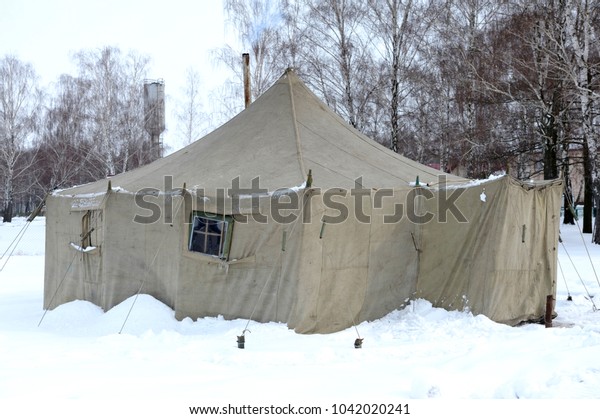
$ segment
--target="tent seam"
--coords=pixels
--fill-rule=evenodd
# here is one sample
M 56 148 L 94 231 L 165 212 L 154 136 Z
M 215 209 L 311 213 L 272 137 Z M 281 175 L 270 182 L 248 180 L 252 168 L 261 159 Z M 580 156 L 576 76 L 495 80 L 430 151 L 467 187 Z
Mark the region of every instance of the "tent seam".
M 299 165 L 301 173 L 301 178 L 304 179 L 307 174 L 304 163 L 302 152 L 301 144 L 301 140 L 298 126 L 296 110 L 295 106 L 294 95 L 291 77 L 286 77 L 288 78 L 288 82 L 292 112 L 292 117 L 296 142 L 297 153 Z

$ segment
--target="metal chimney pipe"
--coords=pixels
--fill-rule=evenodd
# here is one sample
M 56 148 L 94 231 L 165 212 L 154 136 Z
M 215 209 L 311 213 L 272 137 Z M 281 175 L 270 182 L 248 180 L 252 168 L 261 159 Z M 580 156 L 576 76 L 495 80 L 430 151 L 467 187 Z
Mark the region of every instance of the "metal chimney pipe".
M 244 93 L 244 97 L 245 109 L 249 106 L 251 102 L 251 97 L 250 74 L 250 58 L 249 53 L 242 53 L 243 61 L 243 73 Z

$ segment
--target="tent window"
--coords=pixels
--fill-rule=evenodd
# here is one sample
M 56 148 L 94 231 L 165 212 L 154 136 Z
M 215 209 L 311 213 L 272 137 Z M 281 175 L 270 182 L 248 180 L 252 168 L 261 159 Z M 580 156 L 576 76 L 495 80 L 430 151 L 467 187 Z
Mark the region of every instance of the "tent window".
M 189 250 L 218 257 L 222 259 L 227 259 L 228 257 L 233 227 L 233 218 L 230 216 L 199 212 L 192 213 L 191 229 L 189 241 Z
M 85 248 L 96 245 L 92 240 L 93 236 L 97 236 L 97 233 L 99 229 L 99 223 L 101 223 L 102 217 L 102 210 L 87 210 L 84 214 L 82 218 L 82 230 L 80 235 L 81 245 L 82 248 Z M 96 234 L 91 234 L 96 232 Z

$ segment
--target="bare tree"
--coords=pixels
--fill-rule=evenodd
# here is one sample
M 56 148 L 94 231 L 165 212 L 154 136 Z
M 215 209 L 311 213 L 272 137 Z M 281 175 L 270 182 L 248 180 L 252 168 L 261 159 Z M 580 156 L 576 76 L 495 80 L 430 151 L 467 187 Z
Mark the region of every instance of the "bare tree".
M 161 156 L 149 141 L 149 135 L 145 128 L 145 111 L 143 97 L 143 87 L 146 76 L 149 61 L 149 57 L 130 51 L 123 59 L 122 67 L 123 71 L 122 77 L 123 89 L 121 97 L 121 122 L 118 131 L 123 142 L 123 149 L 119 161 L 120 171 L 124 172 L 151 162 Z
M 551 25 L 546 27 L 544 35 L 552 46 L 552 53 L 549 58 L 556 69 L 556 76 L 568 89 L 567 95 L 571 104 L 568 110 L 568 117 L 562 125 L 568 125 L 574 139 L 572 143 L 581 150 L 584 175 L 584 199 L 583 232 L 592 233 L 592 218 L 594 187 L 598 174 L 598 132 L 595 124 L 596 112 L 599 98 L 600 51 L 598 45 L 597 31 L 600 30 L 600 9 L 588 0 L 549 0 L 538 2 L 543 6 L 542 13 L 549 9 L 557 15 Z M 597 240 L 600 244 L 600 225 L 597 229 L 598 235 Z
M 597 156 L 598 150 L 598 134 L 594 125 L 595 116 L 593 112 L 596 100 L 600 99 L 600 94 L 594 90 L 598 82 L 597 78 L 600 71 L 599 49 L 597 45 L 600 40 L 596 36 L 596 32 L 592 24 L 593 20 L 598 19 L 600 12 L 597 5 L 593 6 L 589 0 L 565 0 L 570 6 L 570 13 L 566 13 L 566 34 L 565 39 L 572 48 L 570 74 L 576 88 L 580 104 L 585 186 L 584 199 L 583 232 L 592 234 L 593 187 L 596 183 L 597 205 L 600 205 L 600 193 Z M 593 238 L 593 243 L 600 244 L 600 224 L 597 220 Z
M 401 109 L 408 110 L 405 102 L 412 92 L 416 85 L 413 79 L 417 73 L 417 62 L 427 40 L 429 29 L 437 14 L 432 1 L 426 0 L 368 0 L 369 20 L 374 30 L 374 46 L 384 45 L 379 52 L 382 60 L 384 76 L 380 82 L 385 88 L 384 96 L 387 104 L 390 128 L 389 135 L 390 148 L 396 152 L 401 151 L 400 143 L 401 131 Z M 402 152 L 407 153 L 406 147 L 402 147 Z
M 201 92 L 202 85 L 199 73 L 190 67 L 186 72 L 186 85 L 182 88 L 183 100 L 177 108 L 175 115 L 178 123 L 178 133 L 184 140 L 184 144 L 189 144 L 199 138 L 203 132 L 203 128 L 207 121 L 207 115 L 202 111 Z
M 525 15 L 533 17 L 533 31 L 522 33 L 525 48 L 531 51 L 532 60 L 521 64 L 520 69 L 521 74 L 533 73 L 534 77 L 523 77 L 527 82 L 527 86 L 533 94 L 533 99 L 530 103 L 536 104 L 539 110 L 538 127 L 543 146 L 544 179 L 550 179 L 558 178 L 560 160 L 565 181 L 564 200 L 564 224 L 574 224 L 574 217 L 571 211 L 573 200 L 569 173 L 570 169 L 569 149 L 572 142 L 567 117 L 569 113 L 570 104 L 569 91 L 572 85 L 564 75 L 560 59 L 561 51 L 564 46 L 564 37 L 565 19 L 568 12 L 564 1 L 556 0 L 538 0 L 533 5 L 529 2 L 523 2 L 522 7 Z
M 283 58 L 287 66 L 295 69 L 299 74 L 303 74 L 303 70 L 305 66 L 304 58 L 306 54 L 307 40 L 306 36 L 307 32 L 307 28 L 303 23 L 303 17 L 306 11 L 305 0 L 280 0 L 282 18 L 283 22 L 279 32 L 279 40 L 281 44 Z
M 564 174 L 569 169 L 569 148 L 581 147 L 586 162 L 586 186 L 598 177 L 597 128 L 599 88 L 598 72 L 599 57 L 597 35 L 600 26 L 599 9 L 589 0 L 367 0 L 280 0 L 275 2 L 228 0 L 226 4 L 230 20 L 238 29 L 242 40 L 248 48 L 253 44 L 254 88 L 265 85 L 264 68 L 277 68 L 277 61 L 266 60 L 277 57 L 279 62 L 293 65 L 318 95 L 333 109 L 359 130 L 398 151 L 426 163 L 439 162 L 440 168 L 471 177 L 486 177 L 495 170 L 515 168 L 514 175 L 521 178 L 543 175 L 546 179 L 557 178 L 561 166 Z M 241 51 L 230 50 L 230 65 L 241 81 Z M 242 88 L 235 87 L 237 93 L 240 107 Z M 591 195 L 586 188 L 586 209 Z
M 116 47 L 105 47 L 97 50 L 81 51 L 75 56 L 79 69 L 79 78 L 90 87 L 87 91 L 87 107 L 94 147 L 92 151 L 102 166 L 102 172 L 97 176 L 108 176 L 125 171 L 148 161 L 144 154 L 149 151 L 143 146 L 146 135 L 143 126 L 144 117 L 143 106 L 143 83 L 149 58 L 131 52 L 125 56 Z
M 446 2 L 446 12 L 441 14 L 447 24 L 438 31 L 444 41 L 449 43 L 447 60 L 453 60 L 456 67 L 454 84 L 456 89 L 454 98 L 459 111 L 457 123 L 462 132 L 455 146 L 460 150 L 460 159 L 467 168 L 467 175 L 477 177 L 485 176 L 494 167 L 490 165 L 490 154 L 496 154 L 499 144 L 495 141 L 493 117 L 500 111 L 499 103 L 489 97 L 485 86 L 481 82 L 479 75 L 492 68 L 495 62 L 494 51 L 486 51 L 487 33 L 505 13 L 506 3 L 492 0 L 458 0 Z
M 485 49 L 486 65 L 474 69 L 477 80 L 488 96 L 510 105 L 507 110 L 508 120 L 503 122 L 504 127 L 512 125 L 509 121 L 517 119 L 518 113 L 524 113 L 534 124 L 536 131 L 532 139 L 531 131 L 526 125 L 516 126 L 511 131 L 516 140 L 506 144 L 507 157 L 515 153 L 528 156 L 523 163 L 528 167 L 533 163 L 542 163 L 544 179 L 556 179 L 559 175 L 559 161 L 560 149 L 565 140 L 562 125 L 562 115 L 568 107 L 565 98 L 565 86 L 555 59 L 557 49 L 554 41 L 562 12 L 554 7 L 554 0 L 539 0 L 535 2 L 513 3 L 513 10 L 498 20 L 494 26 L 487 30 Z M 526 170 L 523 174 L 527 176 L 532 175 L 537 171 Z M 520 162 L 522 156 L 517 156 Z
M 87 90 L 89 86 L 78 79 L 68 75 L 62 75 L 55 87 L 56 95 L 50 100 L 43 119 L 43 125 L 36 164 L 36 177 L 38 185 L 44 190 L 50 190 L 67 187 L 95 180 L 95 173 L 99 172 L 98 168 L 92 166 L 97 163 L 90 151 L 93 145 L 89 135 L 90 123 L 86 111 Z
M 373 104 L 380 81 L 371 50 L 372 32 L 366 28 L 367 8 L 366 3 L 358 0 L 332 0 L 326 1 L 306 0 L 307 12 L 304 16 L 306 47 L 303 52 L 306 65 L 304 71 L 308 76 L 308 81 L 320 94 L 328 105 L 334 109 L 353 126 L 360 130 L 367 130 L 370 115 L 369 108 Z
M 26 151 L 31 144 L 31 137 L 35 132 L 41 107 L 41 94 L 37 86 L 37 76 L 32 66 L 21 62 L 15 57 L 9 55 L 0 60 L 0 172 L 2 176 L 3 200 L 4 204 L 3 213 L 3 222 L 11 222 L 13 215 L 14 188 L 15 180 L 30 168 L 33 154 Z
M 243 76 L 242 53 L 246 52 L 250 54 L 251 72 L 250 77 L 251 83 L 251 95 L 254 99 L 259 96 L 271 86 L 281 75 L 287 66 L 283 53 L 284 46 L 280 35 L 280 31 L 284 22 L 280 0 L 225 0 L 224 5 L 229 24 L 238 35 L 240 48 L 229 45 L 214 51 L 216 60 L 222 63 L 231 70 L 235 79 L 227 81 L 225 86 L 218 94 L 222 102 L 222 107 L 229 118 L 243 108 Z

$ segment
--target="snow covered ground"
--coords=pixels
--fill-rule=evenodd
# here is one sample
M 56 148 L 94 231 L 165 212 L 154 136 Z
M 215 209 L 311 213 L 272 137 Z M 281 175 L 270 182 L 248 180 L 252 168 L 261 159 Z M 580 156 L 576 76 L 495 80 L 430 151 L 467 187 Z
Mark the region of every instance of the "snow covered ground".
M 60 412 L 60 417 L 188 417 L 192 406 L 276 406 L 317 406 L 330 416 L 353 403 L 388 403 L 408 407 L 412 417 L 448 416 L 477 417 L 497 412 L 519 418 L 528 410 L 549 417 L 592 417 L 600 412 L 600 313 L 600 287 L 595 272 L 600 275 L 600 246 L 592 245 L 588 234 L 584 237 L 587 249 L 576 226 L 561 226 L 560 267 L 554 328 L 533 324 L 517 327 L 497 324 L 482 316 L 433 308 L 428 301 L 420 300 L 379 320 L 330 335 L 297 335 L 282 324 L 249 323 L 245 350 L 237 349 L 236 337 L 245 329 L 247 320 L 226 321 L 221 318 L 175 320 L 173 310 L 148 295 L 140 295 L 125 323 L 133 298 L 105 313 L 89 302 L 73 301 L 45 314 L 42 308 L 44 257 L 44 218 L 39 218 L 30 224 L 10 259 L 2 258 L 0 264 L 0 418 L 15 418 Z M 0 255 L 26 226 L 24 219 L 16 219 L 13 223 L 0 225 Z M 364 340 L 362 350 L 352 346 L 358 333 Z M 587 251 L 596 265 L 593 269 Z

